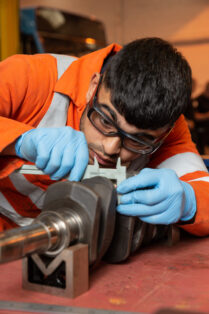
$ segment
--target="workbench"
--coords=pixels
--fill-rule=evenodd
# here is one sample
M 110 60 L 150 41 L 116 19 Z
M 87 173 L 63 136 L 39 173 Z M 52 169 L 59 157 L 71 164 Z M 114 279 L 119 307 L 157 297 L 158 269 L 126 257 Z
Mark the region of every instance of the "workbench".
M 69 299 L 56 296 L 52 296 L 42 293 L 33 292 L 22 289 L 22 263 L 20 260 L 6 264 L 0 265 L 0 276 L 1 280 L 0 289 L 0 299 L 15 302 L 28 302 L 87 308 L 104 309 L 108 310 L 134 312 L 147 313 L 153 313 L 162 308 L 168 308 L 209 313 L 209 238 L 199 238 L 184 235 L 182 240 L 170 248 L 163 243 L 152 244 L 146 247 L 140 249 L 138 253 L 130 257 L 126 262 L 115 265 L 111 265 L 103 262 L 94 270 L 90 274 L 90 287 L 89 291 L 74 299 Z M 11 311 L 0 310 L 0 313 L 24 313 L 19 311 Z

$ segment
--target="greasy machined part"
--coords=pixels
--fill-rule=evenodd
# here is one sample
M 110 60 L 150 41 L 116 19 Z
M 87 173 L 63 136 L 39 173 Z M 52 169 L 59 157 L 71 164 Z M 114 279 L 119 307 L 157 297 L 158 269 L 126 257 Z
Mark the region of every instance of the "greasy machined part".
M 131 254 L 137 251 L 140 247 L 142 243 L 146 233 L 146 229 L 147 225 L 146 223 L 137 218 L 135 220 L 133 235 L 131 246 Z
M 89 187 L 100 196 L 101 217 L 99 227 L 99 235 L 97 253 L 97 257 L 96 264 L 103 257 L 109 247 L 113 237 L 115 226 L 116 207 L 117 201 L 117 194 L 113 184 L 110 180 L 104 177 L 97 177 L 99 176 L 89 179 L 82 180 L 82 183 L 87 185 Z
M 146 227 L 145 235 L 142 243 L 143 247 L 145 245 L 147 245 L 151 243 L 153 238 L 154 238 L 154 236 L 156 233 L 156 226 L 152 224 L 147 224 Z
M 169 246 L 172 246 L 178 242 L 179 242 L 180 238 L 180 230 L 177 226 L 173 225 L 169 225 L 168 228 L 168 230 L 167 235 L 168 233 L 167 243 L 165 243 Z
M 161 240 L 166 240 L 168 245 L 172 245 L 179 240 L 179 234 L 178 230 L 173 229 L 173 226 L 151 225 L 144 223 L 143 224 L 139 223 L 138 218 L 128 217 L 121 218 L 119 214 L 117 214 L 116 225 L 115 232 L 114 229 L 114 217 L 112 220 L 114 210 L 111 209 L 110 212 L 102 204 L 101 218 L 98 223 L 99 225 L 99 238 L 97 248 L 97 256 L 96 260 L 99 261 L 107 249 L 108 251 L 105 258 L 111 262 L 119 262 L 126 259 L 131 254 L 138 250 L 140 246 L 149 244 L 151 242 L 155 242 Z M 85 185 L 86 178 L 91 178 L 95 176 L 103 176 L 111 180 L 114 184 L 118 185 L 122 181 L 126 179 L 126 167 L 121 166 L 119 158 L 116 169 L 100 168 L 96 158 L 93 165 L 88 165 L 85 172 L 82 183 L 83 181 Z M 20 173 L 24 173 L 43 174 L 43 172 L 38 169 L 33 165 L 25 165 L 17 171 Z M 103 186 L 96 183 L 91 184 L 91 188 L 97 189 L 96 193 L 98 193 L 103 200 L 99 202 L 105 204 L 105 193 Z M 112 234 L 114 231 L 114 237 L 111 243 Z M 111 201 L 109 198 L 109 204 L 111 208 Z M 109 243 L 111 242 L 109 249 L 108 248 Z M 62 204 L 62 200 L 60 200 L 60 204 Z M 111 227 L 107 227 L 109 223 Z M 123 231 L 127 231 L 124 234 Z M 94 245 L 94 251 L 96 250 Z M 109 231 L 112 230 L 112 233 Z
M 114 229 L 114 222 L 115 208 L 117 199 L 115 189 L 111 181 L 105 178 L 98 177 L 89 179 L 84 182 L 72 182 L 68 181 L 58 182 L 50 186 L 46 193 L 44 204 L 44 209 L 31 225 L 2 232 L 0 236 L 0 263 L 7 262 L 21 258 L 29 254 L 38 253 L 45 253 L 49 256 L 53 257 L 59 254 L 66 248 L 74 244 L 79 243 L 89 244 L 89 263 L 92 265 L 97 259 L 101 259 L 102 256 L 107 249 L 111 241 Z M 92 190 L 94 186 L 96 191 Z M 101 227 L 103 223 L 105 226 Z
M 116 217 L 115 229 L 113 239 L 111 243 L 109 248 L 104 256 L 104 260 L 110 263 L 117 263 L 121 262 L 125 260 L 132 254 L 136 252 L 141 246 L 145 246 L 149 244 L 158 241 L 166 242 L 165 243 L 170 246 L 174 244 L 179 241 L 180 236 L 180 232 L 176 226 L 170 225 L 172 226 L 162 225 L 156 225 L 148 224 L 139 220 L 138 218 L 134 217 L 125 216 L 118 213 L 117 212 Z
M 156 229 L 156 233 L 153 239 L 153 241 L 157 241 L 165 239 L 167 235 L 169 226 L 165 225 L 156 225 L 157 231 Z
M 99 202 L 99 195 L 87 186 L 79 182 L 73 182 L 65 181 L 56 183 L 50 186 L 47 191 L 44 203 L 44 211 L 50 211 L 51 212 L 56 211 L 63 210 L 81 218 L 75 222 L 79 230 L 73 242 L 75 243 L 79 242 L 84 243 L 89 245 L 89 260 L 90 264 L 95 263 L 97 256 L 97 250 L 99 231 L 99 224 L 101 216 L 101 208 Z
M 134 229 L 135 219 L 135 217 L 131 217 L 122 215 L 118 213 L 116 215 L 115 231 L 114 232 L 113 239 L 108 250 L 107 251 L 103 259 L 110 263 L 117 263 L 123 261 L 128 258 L 131 252 L 132 241 Z
M 14 228 L 0 233 L 0 264 L 16 260 L 21 258 L 26 255 L 31 254 L 35 251 L 40 253 L 48 250 L 52 245 L 52 247 L 57 243 L 58 235 L 59 231 L 53 227 L 53 221 L 50 227 L 50 236 L 48 230 L 48 226 L 45 226 L 41 223 L 37 222 L 33 223 L 33 224 L 19 228 Z

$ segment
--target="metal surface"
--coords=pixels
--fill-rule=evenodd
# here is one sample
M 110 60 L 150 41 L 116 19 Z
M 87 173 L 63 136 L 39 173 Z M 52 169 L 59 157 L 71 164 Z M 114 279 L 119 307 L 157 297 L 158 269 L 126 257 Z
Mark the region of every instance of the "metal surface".
M 25 236 L 29 230 L 28 228 L 22 229 L 24 241 L 23 242 L 21 233 L 18 240 L 17 230 L 1 235 L 0 244 L 3 248 L 0 251 L 0 261 L 8 261 L 36 252 L 40 252 L 47 251 L 48 255 L 55 256 L 71 244 L 79 242 L 88 244 L 89 248 L 89 259 L 91 265 L 96 265 L 103 256 L 109 263 L 115 263 L 123 261 L 138 250 L 142 246 L 149 244 L 160 239 L 166 239 L 169 246 L 178 241 L 179 237 L 178 229 L 171 227 L 147 224 L 134 217 L 123 216 L 117 213 L 115 223 L 116 191 L 113 191 L 112 183 L 117 185 L 126 178 L 126 167 L 121 166 L 119 158 L 116 169 L 99 168 L 99 165 L 95 157 L 94 165 L 88 165 L 83 180 L 79 183 L 66 181 L 53 184 L 48 188 L 45 199 L 44 210 L 41 214 L 34 222 L 30 236 Z M 17 171 L 26 174 L 44 174 L 38 169 L 33 165 L 25 165 Z M 40 239 L 35 242 L 34 239 Z
M 109 179 L 114 183 L 117 185 L 119 185 L 122 181 L 126 179 L 126 167 L 121 165 L 121 162 L 119 157 L 117 163 L 115 170 L 114 168 L 100 168 L 98 162 L 96 158 L 94 158 L 94 165 L 88 165 L 84 174 L 83 179 L 85 179 L 90 178 L 96 176 L 103 176 Z
M 35 165 L 26 164 L 24 165 L 20 168 L 16 170 L 15 171 L 15 172 L 23 174 L 39 175 L 44 175 L 44 172 L 36 167 Z
M 119 185 L 122 181 L 126 179 L 127 175 L 126 171 L 126 167 L 121 165 L 121 161 L 118 157 L 116 168 L 100 168 L 97 160 L 95 156 L 94 160 L 94 164 L 92 165 L 88 165 L 83 176 L 82 180 L 88 179 L 96 176 L 100 176 L 105 177 L 111 180 L 115 186 Z M 31 165 L 25 164 L 20 168 L 15 171 L 18 173 L 23 174 L 44 175 L 44 172 L 36 167 L 35 165 Z M 120 199 L 120 195 L 118 195 L 118 203 Z
M 22 302 L 4 301 L 0 301 L 0 310 L 21 311 L 21 312 L 32 313 L 45 313 L 52 314 L 50 313 L 58 314 L 62 313 L 83 314 L 131 314 L 135 312 L 118 311 L 110 310 L 104 310 L 89 308 L 74 307 L 68 306 L 53 305 L 49 304 L 31 303 Z
M 134 228 L 135 221 L 136 217 L 130 217 L 122 215 L 118 213 L 116 215 L 116 221 L 114 234 L 113 239 L 107 252 L 104 257 L 105 260 L 110 263 L 117 263 L 123 261 L 129 257 L 130 256 L 132 243 Z
M 57 238 L 58 234 L 57 230 L 51 226 L 49 234 L 48 228 L 43 226 L 42 224 L 38 222 L 26 227 L 12 229 L 5 232 L 0 233 L 0 263 L 4 263 L 21 258 L 26 255 L 34 252 L 35 251 L 40 252 L 48 250 L 52 246 L 57 242 Z
M 117 163 L 115 170 L 114 168 L 100 168 L 98 162 L 96 158 L 94 158 L 94 165 L 88 165 L 82 179 L 86 179 L 91 178 L 97 176 L 102 176 L 107 178 L 114 182 L 117 185 L 121 183 L 122 181 L 126 179 L 126 167 L 121 165 L 121 162 L 119 157 Z M 19 168 L 16 172 L 23 174 L 44 175 L 44 172 L 36 167 L 35 165 L 30 165 L 26 164 Z
M 18 311 L 29 313 L 59 314 L 61 313 L 84 314 L 133 314 L 137 312 L 108 310 L 88 308 L 65 306 L 45 304 L 35 303 L 18 302 L 8 301 L 0 301 L 0 310 Z M 160 309 L 153 313 L 158 314 L 206 314 L 206 312 L 193 311 L 174 309 L 176 308 L 167 308 L 165 309 Z M 137 311 L 138 314 L 144 314 L 146 313 L 139 312 Z
M 97 264 L 104 255 L 108 249 L 111 243 L 113 237 L 115 226 L 116 210 L 117 196 L 116 189 L 114 189 L 111 181 L 105 178 L 104 177 L 102 181 L 99 176 L 94 178 L 88 179 L 83 180 L 82 183 L 85 184 L 98 194 L 100 198 L 101 216 L 99 226 L 99 234 L 97 252 L 97 262 L 94 266 Z
M 44 293 L 46 293 L 57 296 L 59 295 L 63 297 L 72 298 L 78 297 L 89 289 L 89 274 L 88 251 L 88 245 L 79 243 L 62 251 L 59 255 L 54 258 L 50 258 L 45 255 L 34 254 L 23 259 L 22 270 L 22 287 L 28 290 Z
M 132 241 L 131 248 L 131 253 L 134 253 L 139 249 L 143 242 L 146 232 L 147 225 L 146 223 L 141 221 L 141 220 L 137 218 L 136 217 L 135 222 L 134 228 Z
M 169 225 L 168 228 L 167 233 L 168 235 L 167 240 L 167 244 L 168 246 L 172 246 L 176 244 L 178 241 L 179 243 L 180 237 L 180 230 L 177 226 L 173 225 Z
M 154 238 L 156 234 L 156 226 L 152 224 L 147 224 L 146 227 L 144 238 L 142 242 L 143 246 L 145 245 L 149 245 L 152 241 Z
M 32 224 L 26 227 L 13 229 L 0 234 L 0 263 L 11 261 L 17 259 L 34 252 L 46 252 L 49 256 L 54 256 L 58 254 L 65 248 L 72 244 L 80 242 L 89 245 L 89 258 L 90 264 L 94 263 L 98 257 L 100 259 L 107 249 L 112 239 L 114 227 L 114 222 L 116 202 L 116 193 L 112 183 L 107 179 L 103 177 L 88 179 L 83 183 L 79 182 L 58 182 L 50 186 L 47 191 L 44 203 L 44 211 L 36 218 Z M 100 239 L 101 243 L 98 245 L 100 228 L 101 230 Z
M 97 253 L 97 248 L 99 229 L 99 223 L 101 215 L 101 207 L 99 203 L 99 196 L 91 189 L 86 185 L 85 185 L 80 182 L 74 182 L 66 181 L 64 182 L 58 182 L 50 186 L 47 191 L 44 203 L 44 210 L 47 212 L 56 212 L 59 208 L 59 213 L 61 209 L 65 214 L 65 222 L 67 225 L 70 224 L 66 232 L 70 232 L 70 237 L 73 236 L 71 244 L 79 242 L 84 243 L 89 245 L 89 259 L 91 264 L 96 261 Z M 72 221 L 68 216 L 72 216 L 75 218 L 72 225 Z M 105 178 L 100 178 L 104 185 Z M 66 241 L 68 237 L 68 233 L 65 233 Z
M 69 246 L 75 239 L 78 239 L 82 236 L 79 227 L 82 228 L 82 216 L 85 221 L 85 213 L 78 214 L 64 208 L 56 207 L 57 213 L 53 207 L 50 211 L 43 211 L 34 221 L 31 225 L 25 227 L 9 230 L 0 234 L 0 263 L 12 261 L 23 257 L 34 252 L 47 252 L 51 255 L 55 255 L 61 252 L 65 248 Z
M 180 230 L 175 226 L 171 225 L 169 226 L 148 224 L 141 221 L 136 217 L 130 217 L 122 215 L 117 212 L 114 234 L 113 239 L 103 259 L 109 263 L 118 263 L 125 260 L 132 254 L 139 250 L 141 246 L 145 246 L 157 241 L 161 241 L 166 242 L 167 245 L 171 246 L 178 242 L 180 238 Z

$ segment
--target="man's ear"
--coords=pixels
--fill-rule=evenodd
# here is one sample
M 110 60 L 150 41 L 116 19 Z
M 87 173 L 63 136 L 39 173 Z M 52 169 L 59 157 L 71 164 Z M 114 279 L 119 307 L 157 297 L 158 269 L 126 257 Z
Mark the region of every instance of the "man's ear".
M 89 102 L 93 95 L 98 85 L 100 78 L 101 74 L 100 74 L 96 72 L 92 75 L 92 76 L 89 86 L 86 96 L 86 99 L 87 103 Z

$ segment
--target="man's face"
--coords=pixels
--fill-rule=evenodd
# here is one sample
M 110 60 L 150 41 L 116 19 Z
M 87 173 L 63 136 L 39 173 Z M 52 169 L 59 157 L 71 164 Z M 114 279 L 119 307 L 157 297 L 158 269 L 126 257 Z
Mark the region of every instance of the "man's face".
M 92 164 L 94 163 L 95 156 L 100 166 L 112 168 L 116 165 L 118 157 L 120 157 L 122 165 L 129 166 L 130 162 L 138 158 L 142 153 L 133 152 L 127 149 L 121 145 L 121 139 L 118 135 L 113 137 L 103 135 L 101 132 L 96 129 L 87 116 L 88 108 L 84 113 L 81 120 L 80 128 L 84 133 L 88 144 L 89 150 L 89 163 Z M 112 120 L 116 123 L 119 128 L 128 133 L 134 135 L 140 133 L 144 133 L 143 139 L 146 140 L 146 134 L 150 140 L 150 136 L 154 140 L 158 138 L 168 130 L 168 126 L 155 130 L 147 130 L 140 129 L 134 126 L 129 124 L 125 119 L 115 108 L 111 103 L 111 98 L 110 91 L 105 88 L 104 85 L 101 85 L 97 94 L 97 100 L 98 104 L 101 104 L 101 110 Z M 96 74 L 92 79 L 87 96 L 87 102 L 91 101 L 96 89 L 99 82 L 99 74 Z

